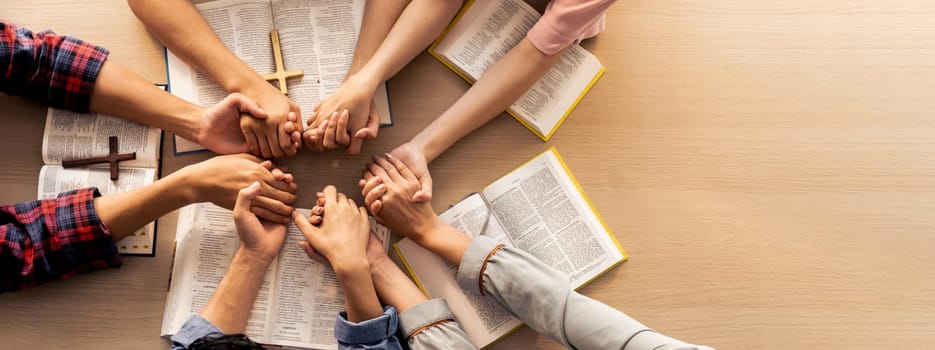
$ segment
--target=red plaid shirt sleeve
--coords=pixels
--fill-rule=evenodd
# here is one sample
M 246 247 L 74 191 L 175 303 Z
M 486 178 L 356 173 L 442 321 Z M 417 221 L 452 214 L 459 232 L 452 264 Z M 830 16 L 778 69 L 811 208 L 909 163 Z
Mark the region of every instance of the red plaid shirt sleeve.
M 37 33 L 0 20 L 0 92 L 10 95 L 20 95 L 39 100 L 53 107 L 85 112 L 89 110 L 91 93 L 100 70 L 109 53 L 106 49 L 69 36 L 61 36 L 49 31 Z
M 11 291 L 38 285 L 49 281 L 66 278 L 80 272 L 89 272 L 106 267 L 119 267 L 121 263 L 116 246 L 107 228 L 97 216 L 93 200 L 101 195 L 95 188 L 86 188 L 59 194 L 57 198 L 22 203 L 0 207 L 0 274 L 0 292 Z

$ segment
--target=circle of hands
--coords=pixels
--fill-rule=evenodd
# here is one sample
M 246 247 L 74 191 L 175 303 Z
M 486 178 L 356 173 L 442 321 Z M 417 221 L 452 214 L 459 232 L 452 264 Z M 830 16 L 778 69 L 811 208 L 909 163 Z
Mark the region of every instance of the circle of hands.
M 330 185 L 317 193 L 317 201 L 308 218 L 299 214 L 292 205 L 296 200 L 297 185 L 288 169 L 264 158 L 280 158 L 296 154 L 303 143 L 309 150 L 322 151 L 344 147 L 349 154 L 358 154 L 364 141 L 377 137 L 380 118 L 372 97 L 374 90 L 357 88 L 352 80 L 348 80 L 339 90 L 319 103 L 308 119 L 308 128 L 303 130 L 298 106 L 271 86 L 254 91 L 235 92 L 216 105 L 205 110 L 196 134 L 198 143 L 217 153 L 225 154 L 191 166 L 189 178 L 204 197 L 200 198 L 233 210 L 235 223 L 244 249 L 256 257 L 271 260 L 277 256 L 283 245 L 288 224 L 294 222 L 307 239 L 299 244 L 313 260 L 332 266 L 356 263 L 365 256 L 370 262 L 387 257 L 382 242 L 371 233 L 367 211 L 394 232 L 407 236 L 425 232 L 438 219 L 429 202 L 432 195 L 432 182 L 424 153 L 412 143 L 402 144 L 383 156 L 374 156 L 364 170 L 358 183 L 364 200 L 362 207 Z

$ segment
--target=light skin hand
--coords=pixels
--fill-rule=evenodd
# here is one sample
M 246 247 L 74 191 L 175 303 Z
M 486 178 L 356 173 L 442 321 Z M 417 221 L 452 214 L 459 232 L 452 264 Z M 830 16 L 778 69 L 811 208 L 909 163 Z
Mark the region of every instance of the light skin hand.
M 247 113 L 257 119 L 267 119 L 268 115 L 256 102 L 239 93 L 233 93 L 216 105 L 205 110 L 199 123 L 199 127 L 195 134 L 197 138 L 196 142 L 219 154 L 229 154 L 249 152 L 249 146 L 240 128 L 241 114 Z
M 268 114 L 267 118 L 254 118 L 244 115 L 240 120 L 240 127 L 251 153 L 266 158 L 279 158 L 296 154 L 301 141 L 302 125 L 300 121 L 301 116 L 299 107 L 278 90 L 264 81 L 256 83 L 241 91 L 245 95 L 256 101 Z
M 412 143 L 406 143 L 396 148 L 387 155 L 387 158 L 392 158 L 398 160 L 403 163 L 418 180 L 420 184 L 420 189 L 414 193 L 410 199 L 414 202 L 426 202 L 431 201 L 433 181 L 430 174 L 425 156 L 419 147 Z M 362 174 L 358 184 L 364 194 L 371 193 L 374 187 L 382 183 L 382 178 L 376 176 L 367 169 L 365 169 Z M 369 195 L 374 199 L 366 202 L 368 209 L 375 215 L 379 213 L 382 203 L 379 198 L 383 193 L 373 193 Z
M 334 186 L 327 186 L 324 190 L 324 210 L 328 212 L 327 218 L 323 219 L 320 226 L 313 225 L 304 217 L 296 212 L 292 215 L 296 225 L 305 236 L 309 246 L 326 259 L 332 267 L 344 290 L 347 310 L 347 319 L 351 322 L 359 322 L 380 316 L 383 311 L 376 294 L 370 274 L 370 266 L 366 256 L 366 251 L 369 238 L 369 223 L 365 210 L 343 194 L 338 192 Z
M 345 145 L 349 154 L 358 154 L 364 139 L 377 137 L 380 117 L 376 110 L 373 95 L 377 85 L 371 82 L 364 83 L 360 78 L 350 77 L 344 83 L 339 90 L 322 100 L 316 108 L 313 115 L 309 120 L 309 131 L 305 136 L 306 143 L 316 150 L 320 147 L 314 143 L 321 143 L 320 148 L 333 149 Z M 327 120 L 335 113 L 340 113 L 346 110 L 350 116 L 345 128 L 340 128 L 330 137 L 316 133 L 316 128 Z
M 241 243 L 241 250 L 265 261 L 271 261 L 279 254 L 284 242 L 286 230 L 286 225 L 282 223 L 276 223 L 260 219 L 250 211 L 254 201 L 260 194 L 261 186 L 259 182 L 254 182 L 249 187 L 239 190 L 233 212 L 233 216 Z
M 374 157 L 374 162 L 368 165 L 368 172 L 371 177 L 380 177 L 379 184 L 363 187 L 369 191 L 362 192 L 368 207 L 372 209 L 377 201 L 381 203 L 374 214 L 377 219 L 393 231 L 419 242 L 422 236 L 428 234 L 434 227 L 444 223 L 438 217 L 428 202 L 415 202 L 411 200 L 412 196 L 421 189 L 421 184 L 411 170 L 400 160 L 394 157 Z
M 251 211 L 262 218 L 275 222 L 284 223 L 290 222 L 291 214 L 294 209 L 291 205 L 296 199 L 297 186 L 293 181 L 291 174 L 286 174 L 280 169 L 275 168 L 271 161 L 264 161 L 249 154 L 238 154 L 217 157 L 186 167 L 179 171 L 187 178 L 185 183 L 192 184 L 184 189 L 189 191 L 188 197 L 194 202 L 210 201 L 224 208 L 233 209 L 238 190 L 256 182 L 260 182 L 260 191 L 258 197 L 252 200 Z

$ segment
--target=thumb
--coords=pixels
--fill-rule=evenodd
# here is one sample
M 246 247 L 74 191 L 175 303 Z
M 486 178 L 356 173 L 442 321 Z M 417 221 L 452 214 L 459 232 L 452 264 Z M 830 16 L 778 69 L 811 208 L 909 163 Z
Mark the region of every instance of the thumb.
M 431 177 L 429 173 L 426 173 L 422 176 L 418 178 L 421 184 L 421 190 L 418 191 L 413 195 L 412 200 L 415 202 L 427 202 L 431 200 L 432 196 L 432 190 L 433 182 Z
M 241 189 L 238 193 L 234 207 L 233 212 L 234 217 L 239 221 L 247 218 L 253 214 L 249 211 L 252 204 L 252 200 L 256 198 L 260 190 L 260 186 L 259 182 L 253 182 L 251 185 L 245 188 Z
M 297 227 L 303 234 L 307 240 L 311 242 L 314 238 L 314 234 L 318 231 L 318 228 L 312 225 L 305 216 L 301 214 L 297 211 L 293 211 L 292 216 L 293 221 Z
M 233 103 L 237 106 L 240 112 L 247 112 L 251 114 L 254 118 L 261 119 L 266 119 L 269 117 L 268 113 L 253 100 L 241 94 L 237 93 L 232 93 L 228 98 Z

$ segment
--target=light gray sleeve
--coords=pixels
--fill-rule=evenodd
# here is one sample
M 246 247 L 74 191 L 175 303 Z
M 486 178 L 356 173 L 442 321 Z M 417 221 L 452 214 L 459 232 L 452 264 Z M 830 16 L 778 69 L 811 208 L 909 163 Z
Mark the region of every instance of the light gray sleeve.
M 712 349 L 708 347 L 688 344 L 660 334 L 612 307 L 582 295 L 574 291 L 566 275 L 549 267 L 533 257 L 519 250 L 506 247 L 499 247 L 499 243 L 489 238 L 481 236 L 474 239 L 462 258 L 457 278 L 462 288 L 477 291 L 486 296 L 493 298 L 532 329 L 568 347 L 582 350 L 597 349 L 654 350 L 699 349 Z
M 438 349 L 467 349 L 474 350 L 478 349 L 470 341 L 451 312 L 446 301 L 442 299 L 432 299 L 421 303 L 399 314 L 399 328 L 412 350 Z

